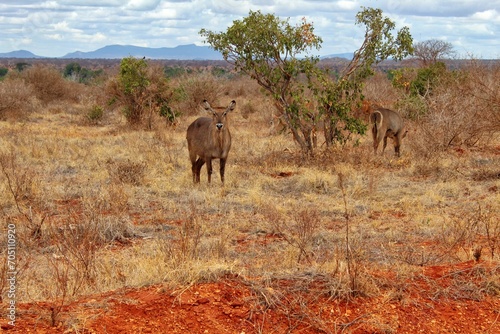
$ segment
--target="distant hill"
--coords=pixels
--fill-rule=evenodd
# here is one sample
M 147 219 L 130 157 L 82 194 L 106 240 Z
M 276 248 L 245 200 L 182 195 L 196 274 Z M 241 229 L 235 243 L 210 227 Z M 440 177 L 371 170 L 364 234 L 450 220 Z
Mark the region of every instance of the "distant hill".
M 351 60 L 353 58 L 354 54 L 355 53 L 342 53 L 340 54 L 332 54 L 319 57 L 322 59 L 335 58 L 341 58 Z
M 91 52 L 81 52 L 79 51 L 67 54 L 61 58 L 75 58 L 98 59 L 119 59 L 131 56 L 139 58 L 144 57 L 154 59 L 166 59 L 189 60 L 223 60 L 222 55 L 207 46 L 197 46 L 194 44 L 171 47 L 154 48 L 142 47 L 128 45 L 110 45 Z
M 16 50 L 18 51 L 14 51 L 6 53 L 0 53 L 0 58 L 44 58 L 40 56 L 34 54 L 29 51 L 25 50 Z
M 120 59 L 131 56 L 139 58 L 145 57 L 151 59 L 178 60 L 223 60 L 222 55 L 212 49 L 208 46 L 198 46 L 193 43 L 188 45 L 182 45 L 174 47 L 166 47 L 156 48 L 142 47 L 130 45 L 109 45 L 94 51 L 84 52 L 80 51 L 72 52 L 60 57 L 51 57 L 51 58 L 74 59 Z M 19 50 L 6 53 L 0 53 L 0 58 L 49 58 L 37 55 L 25 50 Z M 334 54 L 322 56 L 321 59 L 337 58 L 352 59 L 353 53 L 343 53 L 341 54 Z
M 174 47 L 151 48 L 145 47 L 141 47 L 129 45 L 109 45 L 94 51 L 86 52 L 76 51 L 65 55 L 61 57 L 55 57 L 53 58 L 76 59 L 120 59 L 131 56 L 140 58 L 144 57 L 152 59 L 193 60 L 223 60 L 222 55 L 207 46 L 197 46 L 193 44 Z M 0 53 L 0 58 L 49 58 L 47 57 L 39 56 L 25 50 L 19 50 L 6 53 Z

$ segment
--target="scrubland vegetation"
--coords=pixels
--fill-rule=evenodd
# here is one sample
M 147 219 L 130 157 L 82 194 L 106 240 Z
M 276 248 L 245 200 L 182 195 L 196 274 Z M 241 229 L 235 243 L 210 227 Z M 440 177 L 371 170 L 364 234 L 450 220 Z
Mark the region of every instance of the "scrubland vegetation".
M 363 88 L 365 99 L 402 113 L 411 131 L 403 141 L 400 158 L 394 157 L 391 142 L 384 155 L 374 157 L 371 138 L 366 134 L 356 134 L 345 143 L 325 146 L 322 132 L 318 130 L 315 154 L 304 154 L 278 120 L 274 101 L 249 77 L 232 73 L 230 68 L 206 66 L 167 67 L 148 60 L 142 74 L 150 80 L 140 95 L 129 94 L 120 83 L 119 66 L 101 71 L 81 83 L 73 74 L 64 78 L 64 68 L 37 64 L 18 71 L 12 68 L 0 83 L 0 199 L 3 237 L 7 224 L 15 224 L 17 237 L 17 302 L 48 302 L 41 317 L 57 323 L 63 306 L 78 297 L 131 286 L 138 287 L 161 283 L 178 291 L 197 283 L 235 277 L 247 283 L 268 307 L 276 306 L 292 286 L 279 286 L 279 280 L 295 281 L 294 290 L 315 281 L 321 282 L 321 294 L 341 299 L 372 295 L 412 302 L 405 287 L 422 274 L 422 267 L 477 261 L 476 271 L 455 274 L 452 286 L 443 290 L 437 285 L 426 292 L 437 298 L 482 300 L 486 296 L 500 296 L 500 64 L 470 60 L 451 70 L 442 64 L 423 68 L 411 66 L 376 73 Z M 193 185 L 185 135 L 187 126 L 204 111 L 198 105 L 205 98 L 214 106 L 225 106 L 234 98 L 238 106 L 230 116 L 233 144 L 226 169 L 226 185 L 221 186 L 216 162 L 212 183 L 208 185 L 204 166 L 200 185 Z M 129 105 L 137 105 L 139 118 L 130 117 Z M 6 249 L 2 247 L 0 264 L 6 267 Z M 5 292 L 6 280 L 2 277 L 0 291 Z M 365 123 L 367 114 L 357 114 Z M 173 74 L 165 82 L 163 73 Z

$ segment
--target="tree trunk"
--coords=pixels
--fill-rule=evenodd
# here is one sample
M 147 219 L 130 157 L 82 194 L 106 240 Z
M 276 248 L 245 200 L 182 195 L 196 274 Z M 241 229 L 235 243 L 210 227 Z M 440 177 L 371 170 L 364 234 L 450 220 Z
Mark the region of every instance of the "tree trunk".
M 284 117 L 285 122 L 287 126 L 291 131 L 295 141 L 297 142 L 303 152 L 308 155 L 313 155 L 312 135 L 311 137 L 312 132 L 307 126 L 303 126 L 299 124 L 299 126 L 295 125 L 292 119 L 293 115 L 286 111 L 289 110 L 289 105 L 283 99 L 280 103 L 276 103 L 276 105 Z

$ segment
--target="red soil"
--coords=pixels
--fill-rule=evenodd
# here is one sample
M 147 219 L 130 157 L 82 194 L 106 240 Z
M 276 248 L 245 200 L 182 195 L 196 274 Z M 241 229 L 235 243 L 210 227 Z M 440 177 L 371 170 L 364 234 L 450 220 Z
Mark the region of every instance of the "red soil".
M 18 312 L 15 327 L 9 326 L 4 318 L 1 323 L 2 330 L 9 333 L 213 333 L 333 333 L 337 332 L 360 333 L 500 333 L 500 299 L 491 295 L 483 295 L 479 298 L 469 298 L 450 294 L 439 295 L 438 291 L 445 291 L 458 276 L 473 280 L 475 271 L 491 269 L 492 263 L 470 261 L 456 265 L 423 267 L 422 272 L 404 285 L 400 298 L 381 292 L 375 297 L 354 297 L 349 300 L 339 300 L 325 294 L 320 282 L 308 281 L 303 288 L 295 289 L 301 282 L 279 281 L 275 287 L 283 288 L 280 292 L 270 287 L 252 287 L 250 281 L 237 277 L 226 277 L 215 283 L 201 283 L 188 287 L 181 291 L 171 291 L 160 285 L 131 289 L 125 289 L 87 297 L 64 307 L 58 315 L 55 327 L 51 323 L 51 303 L 17 304 Z M 382 278 L 391 280 L 391 273 L 376 273 Z

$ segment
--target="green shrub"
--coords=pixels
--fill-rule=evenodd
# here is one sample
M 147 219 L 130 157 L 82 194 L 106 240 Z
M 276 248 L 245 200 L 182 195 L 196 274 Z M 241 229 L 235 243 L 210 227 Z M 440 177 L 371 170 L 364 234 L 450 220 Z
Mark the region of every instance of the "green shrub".
M 96 124 L 102 119 L 104 114 L 104 110 L 103 107 L 97 105 L 93 105 L 86 115 L 87 120 L 92 124 Z
M 426 101 L 422 97 L 418 96 L 406 96 L 398 101 L 395 105 L 395 109 L 403 111 L 404 118 L 412 120 L 418 120 L 422 117 L 428 113 L 428 107 Z
M 0 67 L 0 79 L 2 79 L 7 75 L 8 71 L 8 69 L 3 67 Z
M 120 71 L 117 79 L 111 82 L 108 89 L 111 96 L 109 100 L 121 106 L 128 123 L 132 125 L 137 124 L 146 123 L 151 129 L 155 116 L 165 117 L 169 122 L 174 122 L 177 115 L 170 106 L 173 93 L 170 87 L 162 69 L 157 66 L 149 66 L 145 59 L 137 59 L 133 57 L 123 58 L 120 64 Z
M 23 71 L 31 66 L 32 65 L 24 62 L 20 62 L 22 63 L 16 63 L 16 69 L 18 72 L 22 72 Z
M 416 78 L 410 83 L 410 95 L 413 96 L 417 96 L 417 95 L 425 97 L 431 94 L 434 87 L 437 85 L 440 78 L 441 77 L 446 74 L 446 68 L 445 64 L 441 62 L 438 62 L 433 64 L 428 67 L 424 68 L 418 70 Z
M 191 73 L 192 71 L 191 69 L 178 66 L 173 67 L 171 66 L 165 66 L 164 69 L 164 73 L 167 78 L 172 78 L 179 77 L 187 73 Z
M 91 83 L 91 81 L 103 74 L 102 70 L 93 71 L 82 67 L 76 61 L 71 63 L 67 64 L 64 70 L 63 74 L 65 79 L 70 79 L 76 82 L 87 84 Z

